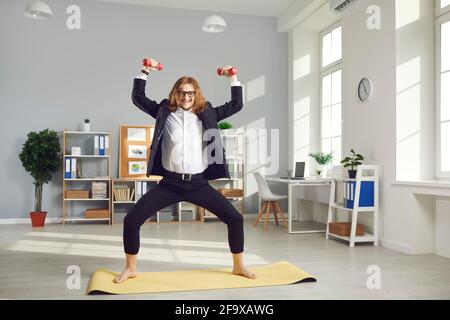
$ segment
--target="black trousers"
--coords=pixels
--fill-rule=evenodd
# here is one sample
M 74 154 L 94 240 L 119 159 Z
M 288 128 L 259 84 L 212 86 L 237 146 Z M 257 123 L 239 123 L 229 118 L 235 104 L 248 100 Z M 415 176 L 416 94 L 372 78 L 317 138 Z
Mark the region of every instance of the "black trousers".
M 162 180 L 145 194 L 138 201 L 127 213 L 124 222 L 123 236 L 125 253 L 133 255 L 138 253 L 140 245 L 140 240 L 139 233 L 141 225 L 158 211 L 175 203 L 182 201 L 186 201 L 200 206 L 215 214 L 219 219 L 227 224 L 228 230 L 228 239 L 230 251 L 235 254 L 243 252 L 244 244 L 243 220 L 242 216 L 227 199 L 209 184 L 208 180 L 202 177 L 201 179 L 188 181 L 172 177 L 164 176 Z

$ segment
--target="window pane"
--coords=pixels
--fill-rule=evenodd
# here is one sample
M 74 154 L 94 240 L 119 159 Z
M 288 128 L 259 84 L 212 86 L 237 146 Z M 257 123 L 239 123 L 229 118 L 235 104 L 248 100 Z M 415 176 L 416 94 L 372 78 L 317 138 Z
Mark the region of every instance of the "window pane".
M 448 71 L 450 70 L 450 21 L 441 25 L 441 72 Z
M 441 8 L 443 8 L 449 5 L 450 5 L 450 0 L 441 0 Z
M 331 137 L 331 107 L 321 108 L 322 112 L 321 117 L 322 121 L 321 122 L 322 138 L 327 138 Z
M 333 73 L 332 76 L 332 104 L 336 104 L 341 103 L 341 72 L 340 70 L 338 71 Z
M 341 105 L 340 104 L 336 105 L 333 105 L 332 108 L 332 135 L 333 137 L 342 135 L 341 134 Z
M 341 159 L 341 137 L 337 137 L 332 139 L 332 143 L 333 161 L 333 165 L 339 165 L 339 163 Z
M 331 99 L 332 87 L 331 81 L 332 83 L 332 77 L 333 76 L 329 75 L 325 77 L 324 77 L 322 81 L 322 107 L 331 105 Z
M 332 35 L 333 34 L 329 33 L 323 37 L 322 44 L 322 66 L 325 66 L 331 63 L 332 57 L 331 49 L 332 45 Z
M 441 121 L 446 121 L 450 120 L 450 72 L 447 72 L 441 75 Z
M 328 153 L 332 151 L 331 146 L 331 139 L 322 139 L 322 142 L 321 151 L 325 153 Z
M 332 31 L 332 62 L 339 61 L 342 57 L 342 29 L 343 28 L 339 27 Z
M 446 122 L 446 123 L 441 124 L 441 170 L 445 172 L 446 171 L 450 171 L 450 122 Z

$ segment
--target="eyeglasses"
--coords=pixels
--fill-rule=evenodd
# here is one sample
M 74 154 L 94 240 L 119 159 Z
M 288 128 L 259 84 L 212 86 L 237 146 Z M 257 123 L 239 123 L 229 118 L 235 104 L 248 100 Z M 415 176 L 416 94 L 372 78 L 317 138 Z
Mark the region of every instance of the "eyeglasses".
M 196 92 L 194 91 L 178 91 L 177 93 L 179 97 L 184 97 L 187 93 L 188 97 L 194 97 Z

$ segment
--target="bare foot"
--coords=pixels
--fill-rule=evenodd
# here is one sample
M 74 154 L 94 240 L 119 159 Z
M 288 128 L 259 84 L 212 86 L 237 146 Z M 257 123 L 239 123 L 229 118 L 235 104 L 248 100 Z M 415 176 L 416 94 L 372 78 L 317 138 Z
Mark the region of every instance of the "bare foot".
M 121 274 L 115 277 L 113 281 L 116 283 L 120 283 L 124 281 L 129 278 L 135 278 L 137 275 L 137 273 L 135 269 L 127 268 L 125 268 Z
M 241 275 L 248 278 L 252 279 L 256 279 L 256 274 L 247 269 L 248 268 L 242 267 L 234 267 L 232 271 L 233 274 L 237 275 Z

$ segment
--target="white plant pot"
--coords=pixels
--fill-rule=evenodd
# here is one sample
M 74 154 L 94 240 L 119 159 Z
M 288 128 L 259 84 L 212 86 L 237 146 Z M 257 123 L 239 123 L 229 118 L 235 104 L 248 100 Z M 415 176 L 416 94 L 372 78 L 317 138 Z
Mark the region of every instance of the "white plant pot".
M 220 129 L 220 132 L 222 136 L 226 136 L 234 134 L 232 132 L 232 129 Z
M 319 177 L 324 177 L 326 176 L 326 172 L 327 168 L 326 165 L 316 165 L 316 174 L 318 170 L 319 172 L 320 170 L 320 175 L 317 176 Z
M 83 131 L 86 132 L 90 132 L 90 123 L 83 123 Z

